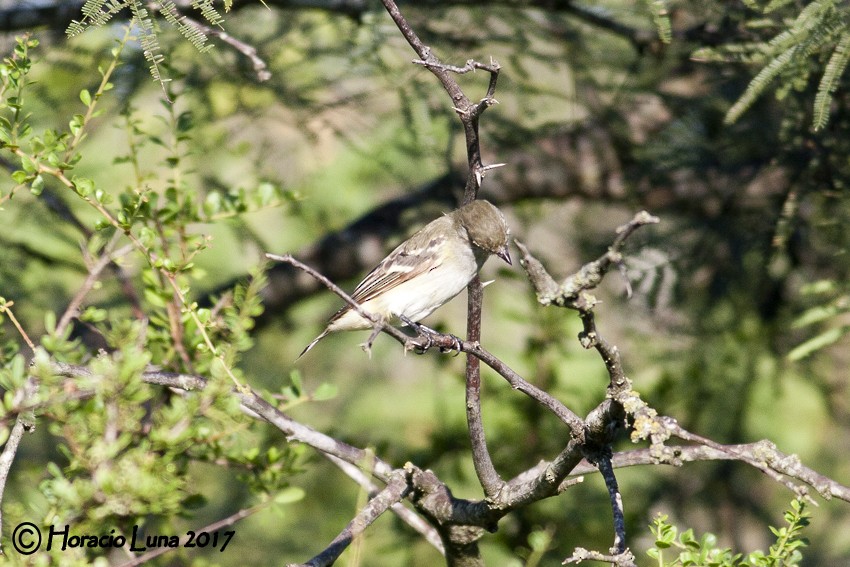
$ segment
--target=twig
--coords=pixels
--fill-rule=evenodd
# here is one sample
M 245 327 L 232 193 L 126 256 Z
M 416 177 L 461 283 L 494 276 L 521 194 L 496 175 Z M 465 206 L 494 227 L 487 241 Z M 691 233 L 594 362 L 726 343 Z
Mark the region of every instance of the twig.
M 9 473 L 22 437 L 27 428 L 23 418 L 19 416 L 12 429 L 3 451 L 0 455 L 0 504 L 2 504 L 6 485 Z M 2 506 L 0 506 L 0 528 L 2 528 Z M 0 547 L 0 555 L 3 555 L 2 547 Z
M 365 529 L 393 505 L 398 503 L 407 496 L 410 491 L 409 481 L 403 471 L 395 471 L 389 480 L 386 487 L 373 498 L 368 503 L 352 520 L 338 536 L 329 544 L 327 548 L 304 564 L 297 567 L 326 567 L 333 564 L 342 552 L 347 548 L 354 538 L 363 533 Z
M 62 220 L 72 225 L 82 234 L 84 239 L 88 241 L 93 237 L 94 233 L 89 227 L 83 224 L 59 194 L 49 187 L 45 187 L 41 197 L 47 206 Z M 136 319 L 144 319 L 144 314 L 138 294 L 124 268 L 114 261 L 109 264 L 109 268 L 117 279 L 122 292 L 128 301 Z M 58 260 L 45 258 L 45 261 L 55 262 Z M 124 234 L 121 230 L 115 234 Z M 73 268 L 79 268 L 75 263 Z
M 104 248 L 103 253 L 99 260 L 89 267 L 89 273 L 78 291 L 72 298 L 56 326 L 56 331 L 57 335 L 61 335 L 74 317 L 78 315 L 79 308 L 86 296 L 94 286 L 103 270 L 109 266 L 115 264 L 115 258 L 126 255 L 134 249 L 134 245 L 128 245 L 114 252 L 111 251 L 111 248 L 123 234 L 117 231 L 108 245 Z
M 10 471 L 16 455 L 19 445 L 24 433 L 34 431 L 35 425 L 29 412 L 18 414 L 7 441 L 0 456 L 0 530 L 2 530 L 2 506 L 5 489 Z M 28 406 L 28 400 L 36 394 L 37 384 L 35 379 L 30 377 L 16 394 L 11 407 Z M 0 545 L 0 555 L 4 554 Z
M 250 516 L 273 503 L 273 498 L 252 507 L 242 509 L 227 517 L 195 530 L 196 533 L 207 532 L 213 532 L 230 526 L 241 520 Z M 135 567 L 143 564 L 169 551 L 183 547 L 189 541 L 187 536 L 180 537 L 180 542 L 178 547 L 160 547 L 135 557 L 129 561 L 122 564 L 118 567 Z
M 668 425 L 672 430 L 672 435 L 684 440 L 695 442 L 715 450 L 728 453 L 738 460 L 745 462 L 764 473 L 793 492 L 800 498 L 804 498 L 810 502 L 816 504 L 808 494 L 806 487 L 797 484 L 789 480 L 786 476 L 799 479 L 814 487 L 825 498 L 832 496 L 832 487 L 829 483 L 823 484 L 821 476 L 803 466 L 799 459 L 796 455 L 786 455 L 778 451 L 776 445 L 769 441 L 764 441 L 749 445 L 749 450 L 742 452 L 736 447 L 725 446 L 681 428 L 676 421 L 668 418 Z
M 373 333 L 364 345 L 364 350 L 370 354 L 372 343 L 379 332 L 383 331 L 398 339 L 403 341 L 410 338 L 402 332 L 373 314 L 364 310 L 361 305 L 343 290 L 318 271 L 289 255 L 279 255 L 266 253 L 266 257 L 272 260 L 287 263 L 303 271 L 316 279 L 336 294 L 352 307 L 354 311 L 366 320 L 372 322 Z
M 578 313 L 583 324 L 583 329 L 579 336 L 580 344 L 586 349 L 595 348 L 602 358 L 609 376 L 609 393 L 614 397 L 620 392 L 630 389 L 630 384 L 624 373 L 618 347 L 610 343 L 600 335 L 596 327 L 594 314 L 592 309 L 583 309 Z
M 173 11 L 177 18 L 196 28 L 206 35 L 216 37 L 236 50 L 245 57 L 250 60 L 257 78 L 258 82 L 264 82 L 270 79 L 272 75 L 265 61 L 259 56 L 256 48 L 230 35 L 223 30 L 206 25 L 184 14 L 180 14 L 174 6 Z
M 515 389 L 522 392 L 549 409 L 560 419 L 570 427 L 573 435 L 582 438 L 584 427 L 584 421 L 557 399 L 527 381 L 494 355 L 482 347 L 478 342 L 470 340 L 458 341 L 456 337 L 444 334 L 428 335 L 427 339 L 422 337 L 411 337 L 388 323 L 376 320 L 373 315 L 365 311 L 343 290 L 318 271 L 289 255 L 278 255 L 267 253 L 266 257 L 273 260 L 287 263 L 307 273 L 340 297 L 355 309 L 357 313 L 371 321 L 375 326 L 395 339 L 408 349 L 417 348 L 425 350 L 430 342 L 431 346 L 446 350 L 459 348 L 460 352 L 467 353 L 482 361 L 503 377 Z
M 481 383 L 480 362 L 478 358 L 473 356 L 467 356 L 465 373 L 466 413 L 470 440 L 472 448 L 474 468 L 485 494 L 489 498 L 495 497 L 505 483 L 496 470 L 487 447 L 482 418 L 480 393 Z M 480 339 L 480 326 L 483 292 L 483 287 L 477 274 L 468 286 L 468 312 L 467 316 L 469 339 L 476 345 Z
M 585 423 L 582 419 L 559 400 L 543 390 L 530 383 L 497 357 L 485 349 L 478 342 L 460 341 L 460 351 L 471 354 L 486 364 L 500 375 L 510 384 L 512 388 L 525 394 L 551 411 L 563 422 L 570 427 L 572 436 L 581 441 L 584 437 Z
M 0 298 L 0 314 L 4 314 L 8 316 L 20 335 L 32 352 L 35 352 L 35 345 L 21 325 L 10 308 L 14 305 L 14 301 L 7 300 L 3 298 Z
M 614 544 L 611 549 L 611 553 L 618 555 L 623 554 L 626 550 L 626 539 L 625 522 L 622 498 L 611 462 L 611 457 L 607 450 L 598 460 L 596 464 L 605 481 L 610 497 L 613 514 L 613 522 L 615 531 Z
M 841 484 L 801 464 L 796 456 L 783 453 L 770 441 L 764 440 L 748 444 L 720 445 L 713 442 L 696 445 L 672 445 L 664 455 L 659 455 L 654 448 L 637 449 L 615 453 L 612 457 L 612 467 L 617 468 L 635 466 L 665 464 L 678 467 L 690 462 L 728 460 L 740 461 L 755 467 L 765 473 L 772 479 L 776 478 L 774 473 L 779 473 L 803 482 L 813 488 L 825 499 L 836 498 L 850 503 L 850 487 Z M 571 475 L 584 475 L 596 472 L 596 467 L 586 462 L 578 465 L 572 470 Z M 698 442 L 699 437 L 679 429 L 675 435 Z M 529 472 L 540 471 L 547 463 L 541 463 Z M 791 490 L 798 494 L 800 487 L 790 486 Z M 780 483 L 787 486 L 785 482 Z
M 606 252 L 599 258 L 582 266 L 580 270 L 567 278 L 559 285 L 548 273 L 539 261 L 530 254 L 526 246 L 519 241 L 515 241 L 522 254 L 520 261 L 537 293 L 538 302 L 544 305 L 555 305 L 580 311 L 592 309 L 596 303 L 596 299 L 585 292 L 598 286 L 611 266 L 616 265 L 622 262 L 621 250 L 626 240 L 639 228 L 646 225 L 658 223 L 659 219 L 644 211 L 640 211 L 628 223 L 617 228 L 615 240 Z
M 489 65 L 478 62 L 472 59 L 467 60 L 465 66 L 461 67 L 423 59 L 413 61 L 414 64 L 419 64 L 424 66 L 438 68 L 456 74 L 464 74 L 475 71 L 477 69 L 485 70 L 493 75 L 498 73 L 500 69 L 498 64 L 492 60 Z
M 586 561 L 593 561 L 606 562 L 618 567 L 636 567 L 634 555 L 628 550 L 621 554 L 607 554 L 578 547 L 574 551 L 573 555 L 563 561 L 562 564 L 577 564 Z
M 384 6 L 402 34 L 419 57 L 414 63 L 422 65 L 434 74 L 448 94 L 463 126 L 466 140 L 468 169 L 463 205 L 475 199 L 487 169 L 482 163 L 478 131 L 479 117 L 486 109 L 497 102 L 494 98 L 500 67 L 494 60 L 488 66 L 469 59 L 464 67 L 457 67 L 445 64 L 439 60 L 429 47 L 424 44 L 403 16 L 393 0 L 381 0 Z M 485 70 L 491 75 L 486 95 L 477 103 L 472 103 L 454 78 L 453 74 L 469 72 L 476 69 Z
M 403 521 L 420 534 L 435 548 L 442 554 L 445 554 L 444 547 L 437 531 L 419 516 L 399 502 L 392 505 L 391 510 Z M 335 456 L 323 453 L 324 456 L 350 478 L 367 491 L 371 499 L 379 493 L 379 487 L 356 466 Z

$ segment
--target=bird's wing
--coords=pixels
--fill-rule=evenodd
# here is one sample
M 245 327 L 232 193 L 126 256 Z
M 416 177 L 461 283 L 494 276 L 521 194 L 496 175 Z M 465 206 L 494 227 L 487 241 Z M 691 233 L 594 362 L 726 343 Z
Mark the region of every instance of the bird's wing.
M 417 242 L 413 239 L 404 243 L 392 252 L 377 266 L 373 269 L 355 289 L 352 294 L 352 298 L 362 304 L 410 280 L 439 266 L 441 262 L 439 251 L 447 237 L 438 235 L 423 242 Z

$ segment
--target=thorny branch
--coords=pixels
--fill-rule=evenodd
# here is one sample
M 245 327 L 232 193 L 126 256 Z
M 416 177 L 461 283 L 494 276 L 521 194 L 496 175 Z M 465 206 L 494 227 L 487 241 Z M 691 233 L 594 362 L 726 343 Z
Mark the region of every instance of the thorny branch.
M 621 249 L 628 238 L 639 227 L 660 222 L 658 218 L 642 210 L 628 223 L 618 228 L 614 242 L 600 258 L 586 264 L 576 273 L 568 277 L 559 285 L 548 273 L 539 261 L 531 255 L 525 246 L 516 242 L 522 253 L 521 262 L 537 294 L 538 302 L 544 305 L 556 305 L 578 311 L 584 329 L 579 335 L 579 341 L 585 349 L 595 348 L 600 355 L 610 378 L 608 395 L 615 403 L 610 414 L 612 419 L 604 425 L 610 429 L 610 437 L 602 445 L 588 446 L 586 450 L 591 462 L 597 465 L 605 480 L 611 501 L 615 536 L 611 552 L 614 556 L 622 559 L 613 562 L 629 565 L 634 561 L 626 546 L 625 524 L 622 499 L 611 462 L 611 445 L 615 431 L 624 425 L 626 415 L 633 417 L 638 409 L 646 412 L 650 410 L 645 405 L 629 403 L 638 396 L 631 391 L 631 384 L 624 372 L 617 347 L 610 344 L 600 335 L 596 328 L 593 310 L 598 300 L 588 292 L 599 285 L 610 268 L 621 264 L 623 259 Z
M 393 0 L 381 0 L 384 6 L 402 34 L 419 57 L 414 63 L 424 66 L 434 74 L 448 94 L 464 128 L 467 151 L 468 172 L 463 204 L 469 203 L 476 198 L 486 172 L 496 166 L 484 166 L 481 159 L 479 132 L 479 118 L 484 111 L 497 102 L 494 98 L 500 67 L 494 60 L 488 66 L 469 59 L 464 67 L 457 67 L 443 63 L 421 40 L 404 17 Z M 452 75 L 459 73 L 465 73 L 476 69 L 486 70 L 490 75 L 488 89 L 484 97 L 477 103 L 472 103 Z
M 481 155 L 479 128 L 479 119 L 483 112 L 498 101 L 494 98 L 500 67 L 493 59 L 488 66 L 469 59 L 462 68 L 443 63 L 421 40 L 402 14 L 393 0 L 382 0 L 383 5 L 402 34 L 419 57 L 414 63 L 422 65 L 434 74 L 448 94 L 463 127 L 466 142 L 468 171 L 462 204 L 468 204 L 476 198 L 487 171 L 504 164 L 483 165 Z M 488 497 L 495 497 L 505 484 L 495 468 L 486 444 L 481 409 L 480 387 L 481 383 L 479 358 L 467 355 L 466 364 L 466 397 L 467 419 L 475 469 L 481 485 Z M 483 287 L 480 280 L 476 275 L 468 285 L 467 334 L 469 341 L 476 343 L 480 340 Z M 471 102 L 453 76 L 466 73 L 477 69 L 487 71 L 490 77 L 486 95 L 477 103 Z M 469 553 L 477 557 L 477 548 L 470 548 Z

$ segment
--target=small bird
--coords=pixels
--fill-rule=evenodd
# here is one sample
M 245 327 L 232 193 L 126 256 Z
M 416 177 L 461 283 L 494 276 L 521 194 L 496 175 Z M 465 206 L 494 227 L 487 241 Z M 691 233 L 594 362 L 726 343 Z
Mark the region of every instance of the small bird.
M 490 255 L 495 255 L 512 265 L 508 247 L 508 227 L 503 215 L 496 207 L 486 200 L 476 200 L 429 223 L 397 247 L 366 276 L 350 295 L 364 310 L 385 320 L 396 317 L 406 322 L 418 322 L 461 292 L 478 272 Z M 307 353 L 324 337 L 334 331 L 367 329 L 374 326 L 348 304 L 332 316 L 325 330 L 304 349 L 298 358 Z

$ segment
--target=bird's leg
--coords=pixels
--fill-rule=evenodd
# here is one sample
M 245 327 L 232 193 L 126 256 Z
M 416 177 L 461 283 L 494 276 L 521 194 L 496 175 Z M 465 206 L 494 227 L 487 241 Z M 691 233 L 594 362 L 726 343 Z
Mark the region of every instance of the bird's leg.
M 432 336 L 436 332 L 416 322 L 414 322 L 404 315 L 400 315 L 399 318 L 404 324 L 412 328 L 417 333 L 419 337 L 423 337 L 428 340 L 424 346 L 418 345 L 422 350 L 422 353 L 426 352 L 433 344 Z M 431 334 L 426 333 L 425 330 L 431 331 Z M 405 350 L 409 350 L 407 346 L 405 346 Z M 411 349 L 417 347 L 410 347 Z
M 434 345 L 435 339 L 441 339 L 446 337 L 450 338 L 452 342 L 451 346 L 439 346 L 441 352 L 447 352 L 455 349 L 459 354 L 462 349 L 462 344 L 460 339 L 456 336 L 452 334 L 448 334 L 441 333 L 421 323 L 415 322 L 404 316 L 398 317 L 405 325 L 409 326 L 421 337 L 425 338 L 428 342 L 422 348 L 423 352 L 427 351 L 430 347 Z
M 366 342 L 361 344 L 361 348 L 365 351 L 371 360 L 371 348 L 374 341 L 381 332 L 383 327 L 376 325 L 373 330 Z

